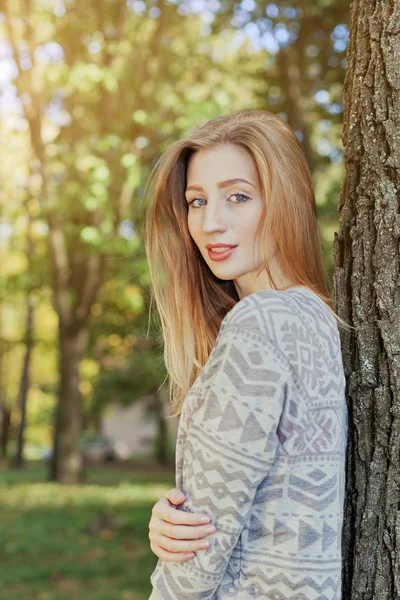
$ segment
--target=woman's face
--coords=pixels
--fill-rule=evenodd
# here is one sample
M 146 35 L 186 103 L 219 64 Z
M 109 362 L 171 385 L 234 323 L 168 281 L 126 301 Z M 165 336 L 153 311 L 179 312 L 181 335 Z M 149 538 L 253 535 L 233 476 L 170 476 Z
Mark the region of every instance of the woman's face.
M 187 170 L 187 184 L 185 195 L 188 206 L 188 228 L 205 261 L 216 277 L 225 280 L 234 280 L 240 298 L 253 292 L 271 287 L 265 270 L 258 276 L 262 263 L 258 248 L 253 252 L 256 230 L 262 215 L 262 201 L 256 167 L 250 154 L 243 148 L 233 145 L 220 145 L 215 148 L 197 151 L 190 159 Z M 237 246 L 226 254 L 210 254 L 207 245 L 220 243 Z

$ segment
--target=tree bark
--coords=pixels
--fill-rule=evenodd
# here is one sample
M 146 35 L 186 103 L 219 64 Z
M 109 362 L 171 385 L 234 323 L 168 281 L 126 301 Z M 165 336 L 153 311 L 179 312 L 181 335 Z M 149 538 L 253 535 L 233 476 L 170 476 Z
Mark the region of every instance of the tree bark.
M 350 32 L 344 93 L 344 120 L 345 176 L 338 207 L 341 212 L 340 227 L 334 241 L 334 300 L 338 314 L 356 328 L 353 333 L 341 330 L 342 353 L 347 381 L 346 389 L 349 418 L 343 536 L 343 599 L 383 600 L 400 598 L 400 254 L 400 226 L 399 203 L 400 175 L 400 6 L 388 1 L 373 2 L 354 0 L 351 6 Z

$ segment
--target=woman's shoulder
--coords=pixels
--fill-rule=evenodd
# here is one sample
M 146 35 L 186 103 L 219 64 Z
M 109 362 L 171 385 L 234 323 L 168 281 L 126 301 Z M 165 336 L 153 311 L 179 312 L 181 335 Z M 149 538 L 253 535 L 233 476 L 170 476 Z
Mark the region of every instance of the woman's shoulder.
M 340 348 L 340 339 L 336 321 L 330 309 L 318 295 L 308 288 L 298 286 L 285 291 L 275 290 L 262 290 L 244 297 L 226 314 L 221 326 L 221 333 L 239 329 L 252 333 L 287 351 L 296 348 L 317 348 L 332 359 L 337 355 Z
M 287 292 L 265 289 L 250 294 L 239 300 L 231 310 L 226 315 L 222 323 L 225 328 L 240 328 L 257 333 L 268 335 L 274 328 L 274 324 L 280 323 L 286 319 L 296 317 L 297 313 L 294 306 L 287 296 Z

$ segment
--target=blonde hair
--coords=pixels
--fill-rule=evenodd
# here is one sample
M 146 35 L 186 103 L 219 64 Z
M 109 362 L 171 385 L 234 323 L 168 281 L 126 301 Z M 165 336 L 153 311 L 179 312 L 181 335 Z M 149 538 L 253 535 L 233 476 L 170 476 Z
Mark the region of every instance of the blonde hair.
M 222 144 L 232 144 L 247 150 L 253 158 L 259 178 L 261 197 L 264 201 L 263 212 L 257 231 L 262 240 L 275 239 L 280 268 L 294 285 L 307 286 L 323 300 L 339 323 L 346 329 L 353 329 L 333 311 L 331 298 L 327 288 L 317 220 L 317 213 L 311 175 L 302 147 L 290 126 L 280 117 L 264 110 L 242 110 L 212 119 L 187 138 L 173 143 L 158 160 L 151 172 L 146 189 L 150 199 L 143 233 L 152 284 L 151 304 L 155 300 L 160 318 L 164 341 L 164 361 L 170 380 L 171 416 L 179 416 L 185 397 L 205 364 L 214 345 L 222 320 L 239 300 L 233 280 L 223 281 L 213 274 L 190 235 L 187 222 L 187 204 L 185 198 L 186 176 L 189 159 L 198 150 L 209 149 Z M 265 245 L 260 247 L 265 268 L 275 289 Z

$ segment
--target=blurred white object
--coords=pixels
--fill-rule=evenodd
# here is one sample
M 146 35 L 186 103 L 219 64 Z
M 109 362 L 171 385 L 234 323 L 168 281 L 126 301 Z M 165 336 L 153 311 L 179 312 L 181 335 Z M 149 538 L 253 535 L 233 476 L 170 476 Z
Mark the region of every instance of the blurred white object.
M 111 438 L 103 434 L 85 434 L 82 439 L 81 446 L 82 453 L 84 460 L 90 463 L 97 464 L 108 462 L 122 462 L 129 459 L 132 455 L 132 451 L 128 444 L 123 441 L 115 441 Z M 41 452 L 41 457 L 43 461 L 51 460 L 53 452 L 51 448 Z

